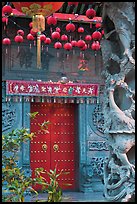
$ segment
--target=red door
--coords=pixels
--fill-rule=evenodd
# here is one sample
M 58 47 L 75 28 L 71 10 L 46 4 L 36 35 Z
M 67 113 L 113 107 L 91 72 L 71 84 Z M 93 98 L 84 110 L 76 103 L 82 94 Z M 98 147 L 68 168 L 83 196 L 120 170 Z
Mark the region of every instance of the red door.
M 74 190 L 76 186 L 75 185 L 75 159 L 74 155 L 76 134 L 75 133 L 75 104 L 68 104 L 48 103 L 31 103 L 31 113 L 38 112 L 35 119 L 31 119 L 31 132 L 34 132 L 36 136 L 31 142 L 30 149 L 30 159 L 31 169 L 33 172 L 35 168 L 42 167 L 48 171 L 51 169 L 53 170 L 57 164 L 58 173 L 62 169 L 71 173 L 65 175 L 61 175 L 58 179 L 59 184 L 62 189 L 69 189 Z M 40 125 L 46 120 L 49 120 L 51 124 L 48 125 L 48 129 L 49 133 L 45 133 L 45 131 L 41 129 Z M 73 184 L 70 186 L 64 186 L 63 183 L 68 183 Z M 34 173 L 31 174 L 34 176 Z

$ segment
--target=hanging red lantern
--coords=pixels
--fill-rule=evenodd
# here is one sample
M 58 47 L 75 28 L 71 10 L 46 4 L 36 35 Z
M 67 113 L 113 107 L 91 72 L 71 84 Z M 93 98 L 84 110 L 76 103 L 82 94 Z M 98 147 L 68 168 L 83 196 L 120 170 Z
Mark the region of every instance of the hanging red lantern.
M 43 42 L 48 45 L 49 45 L 51 43 L 51 39 L 48 37 L 45 38 L 47 39 Z M 48 46 L 47 45 L 46 49 L 48 53 Z
M 27 39 L 31 41 L 35 40 L 34 39 L 34 36 L 33 35 L 29 33 L 27 36 Z M 31 48 L 31 42 L 30 44 L 30 50 Z
M 77 6 L 78 4 L 78 2 L 68 2 L 68 6 L 74 6 L 72 5 Z
M 79 27 L 78 30 L 79 33 L 83 33 L 84 32 L 84 28 L 83 27 Z
M 87 44 L 86 44 L 80 49 L 83 51 L 84 51 L 88 48 Z
M 56 49 L 58 49 L 62 48 L 62 44 L 60 42 L 56 42 L 54 45 L 55 50 Z
M 8 21 L 8 18 L 6 17 L 2 17 L 2 21 L 4 24 L 5 22 L 7 26 Z
M 35 31 L 35 33 L 32 28 L 30 31 L 30 32 L 33 36 L 37 36 L 37 32 L 39 31 Z
M 11 40 L 8 38 L 4 38 L 2 41 L 3 44 L 6 45 L 10 45 L 11 44 Z
M 10 15 L 12 12 L 12 7 L 9 5 L 5 5 L 4 7 L 3 5 L 2 12 L 3 12 L 5 16 Z
M 22 43 L 23 41 L 23 37 L 21 35 L 17 35 L 16 37 L 15 35 L 14 41 L 18 43 Z M 19 45 L 18 47 L 18 53 L 19 51 Z
M 70 51 L 72 48 L 72 44 L 67 42 L 67 43 L 64 44 L 64 49 L 68 51 Z M 69 58 L 69 54 L 67 52 L 67 60 Z
M 46 36 L 44 34 L 40 34 L 40 39 L 41 41 L 45 41 L 46 40 Z
M 64 34 L 61 36 L 61 40 L 64 41 L 68 41 L 68 36 Z
M 102 29 L 101 34 L 104 35 L 104 30 L 103 31 Z
M 2 44 L 6 45 L 10 45 L 11 44 L 11 40 L 9 38 L 5 38 L 2 40 Z M 6 55 L 7 53 L 7 46 L 6 48 Z
M 70 43 L 65 43 L 64 45 L 64 49 L 68 50 L 68 51 L 72 49 L 72 44 Z
M 44 42 L 44 43 L 49 45 L 51 42 L 51 40 L 48 36 L 45 41 Z
M 77 45 L 77 41 L 73 40 L 71 42 L 72 47 L 76 47 Z
M 102 24 L 100 23 L 96 23 L 95 27 L 98 29 L 99 28 L 101 28 Z
M 96 31 L 92 33 L 92 38 L 95 40 L 100 40 L 102 36 L 102 34 L 98 31 Z
M 32 28 L 33 24 L 33 22 L 30 22 L 29 25 L 30 28 Z
M 55 33 L 54 31 L 51 35 L 52 39 L 60 39 L 60 33 L 55 31 Z
M 86 16 L 90 19 L 96 16 L 96 12 L 93 8 L 89 8 L 86 12 Z
M 91 49 L 94 50 L 99 50 L 100 48 L 100 43 L 98 41 L 94 41 L 91 46 Z
M 55 29 L 57 30 L 55 31 L 60 33 L 61 31 L 62 30 L 58 27 Z
M 21 35 L 17 35 L 16 37 L 15 35 L 14 41 L 18 43 L 24 42 L 23 41 L 23 37 Z
M 17 31 L 17 35 L 18 34 L 22 36 L 24 36 L 24 31 L 20 29 L 20 30 Z
M 66 26 L 66 31 L 69 32 L 74 32 L 75 30 L 76 29 L 74 24 L 72 23 L 68 23 Z
M 91 35 L 86 35 L 85 38 L 85 40 L 89 42 L 89 41 L 93 40 L 92 39 Z
M 30 33 L 27 35 L 27 39 L 32 41 L 33 39 L 34 41 L 34 36 Z
M 77 47 L 81 48 L 85 46 L 85 41 L 83 40 L 79 40 L 77 43 Z
M 58 49 L 62 48 L 62 44 L 60 42 L 56 42 L 54 45 L 55 50 L 56 49 Z M 59 52 L 57 50 L 57 57 L 59 57 Z
M 56 25 L 57 23 L 57 19 L 53 16 L 49 16 L 47 19 L 47 24 L 50 25 Z

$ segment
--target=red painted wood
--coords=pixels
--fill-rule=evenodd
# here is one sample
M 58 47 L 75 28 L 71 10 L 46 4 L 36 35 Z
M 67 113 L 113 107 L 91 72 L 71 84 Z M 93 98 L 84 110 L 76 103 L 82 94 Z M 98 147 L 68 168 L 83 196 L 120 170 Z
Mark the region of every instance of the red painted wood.
M 31 119 L 31 131 L 36 133 L 37 136 L 31 144 L 31 149 L 30 160 L 32 160 L 31 164 L 31 168 L 32 170 L 36 167 L 44 167 L 48 172 L 51 168 L 53 170 L 57 165 L 57 171 L 58 173 L 62 170 L 70 172 L 68 175 L 61 175 L 58 179 L 59 184 L 62 189 L 69 189 L 74 190 L 75 188 L 75 160 L 74 156 L 75 136 L 75 129 L 74 124 L 75 118 L 74 120 L 75 114 L 75 104 L 67 104 L 47 103 L 32 103 L 31 106 L 31 113 L 36 111 L 40 113 L 36 116 L 36 119 Z M 44 131 L 39 131 L 40 127 L 38 123 L 40 124 L 44 122 L 44 120 L 48 120 L 52 123 L 48 126 L 49 134 L 45 134 Z M 48 148 L 46 152 L 41 152 L 42 150 L 42 142 L 46 142 Z M 66 186 L 62 184 L 64 183 L 68 183 L 73 184 L 70 186 Z M 56 152 L 54 149 L 54 145 L 58 145 L 58 149 Z M 38 153 L 34 153 L 31 151 L 39 151 Z M 46 162 L 40 162 L 42 159 L 42 161 L 46 160 Z

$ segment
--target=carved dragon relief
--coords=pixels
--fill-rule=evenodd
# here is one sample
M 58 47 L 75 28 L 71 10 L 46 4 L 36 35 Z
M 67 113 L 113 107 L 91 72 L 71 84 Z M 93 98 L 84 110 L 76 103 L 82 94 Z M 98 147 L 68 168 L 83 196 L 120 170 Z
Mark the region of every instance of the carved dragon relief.
M 134 74 L 135 64 L 134 54 L 135 48 L 135 17 L 134 2 L 104 2 L 103 9 L 103 19 L 105 34 L 106 39 L 102 43 L 102 53 L 104 65 L 104 70 L 101 75 L 104 76 L 105 80 L 104 100 L 103 104 L 104 126 L 104 133 L 106 134 L 109 151 L 109 158 L 107 162 L 104 166 L 104 195 L 107 200 L 112 201 L 116 201 L 127 202 L 132 201 L 135 195 L 135 167 L 134 163 L 135 157 L 134 153 L 135 141 L 135 121 L 134 117 L 135 107 L 135 91 L 127 82 L 129 72 L 133 72 L 131 73 Z M 120 105 L 126 97 L 130 102 L 130 106 L 124 110 L 116 101 L 119 101 Z M 118 95 L 115 95 L 116 91 L 123 89 L 125 94 L 124 96 L 118 99 Z M 106 25 L 110 21 L 111 28 L 108 29 Z M 115 65 L 114 69 L 111 68 Z

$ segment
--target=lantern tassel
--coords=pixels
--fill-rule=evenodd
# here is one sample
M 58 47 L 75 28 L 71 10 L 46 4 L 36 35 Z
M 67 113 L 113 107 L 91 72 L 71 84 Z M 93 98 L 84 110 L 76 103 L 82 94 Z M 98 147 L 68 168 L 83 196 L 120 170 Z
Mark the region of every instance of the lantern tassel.
M 19 46 L 18 45 L 18 54 L 20 50 Z

